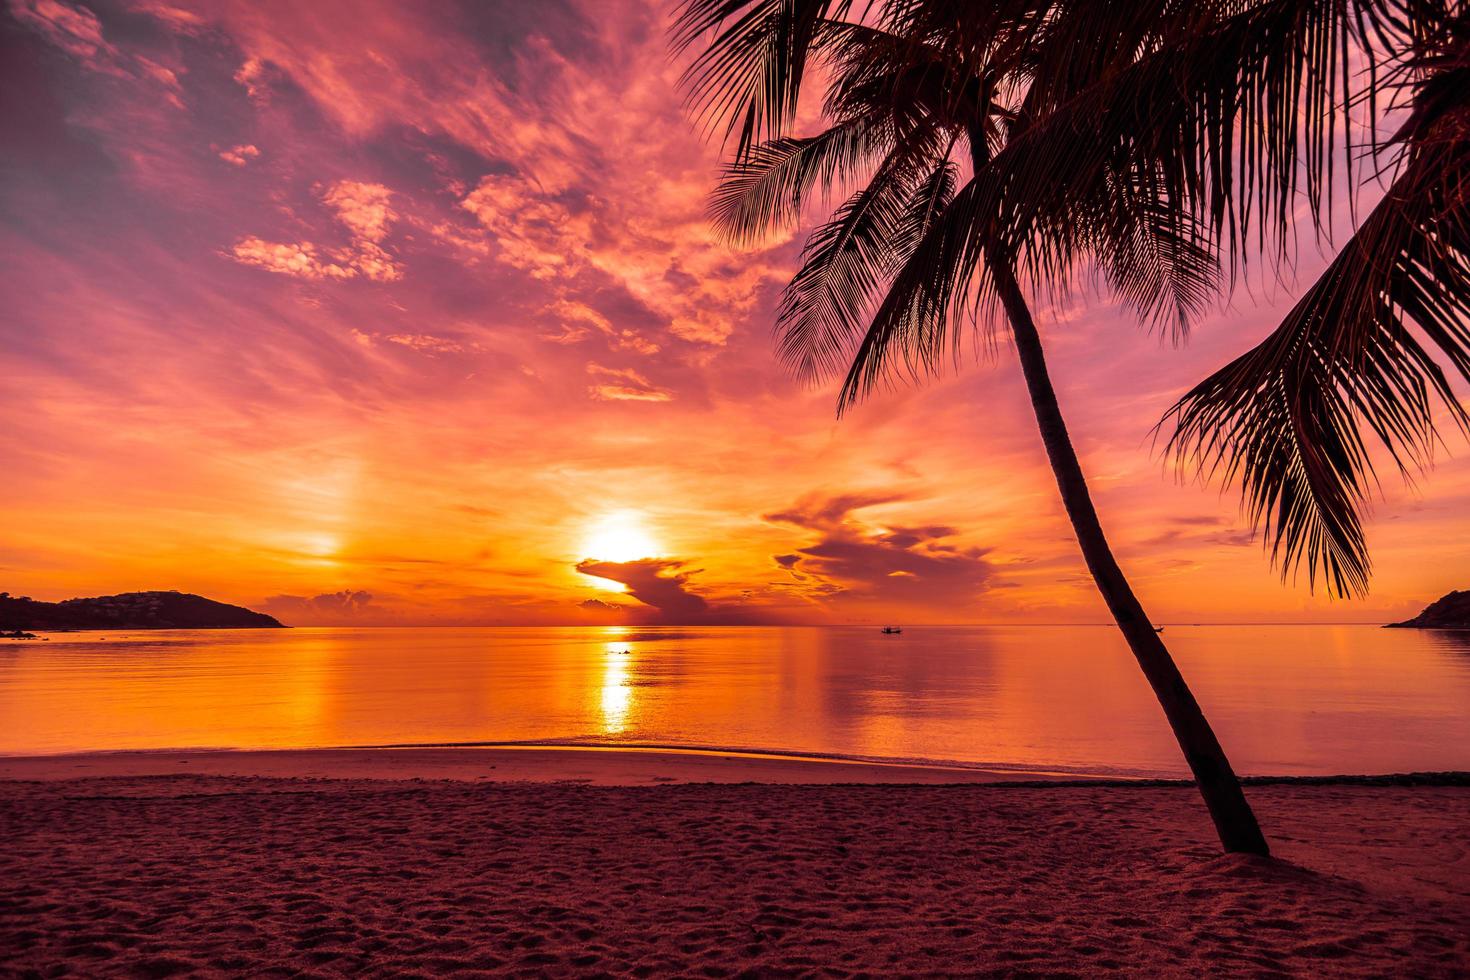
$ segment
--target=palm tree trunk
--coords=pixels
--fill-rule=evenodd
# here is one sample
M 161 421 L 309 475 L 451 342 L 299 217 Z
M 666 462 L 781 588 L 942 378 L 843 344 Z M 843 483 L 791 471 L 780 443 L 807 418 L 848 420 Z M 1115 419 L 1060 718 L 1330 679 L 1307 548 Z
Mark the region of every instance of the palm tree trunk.
M 1009 320 L 1038 425 L 1065 506 L 1089 570 L 1161 706 L 1190 767 L 1226 851 L 1268 855 L 1268 846 L 1229 762 L 1197 702 L 1115 560 L 1101 526 L 1070 438 L 1047 370 L 1041 340 L 1010 264 L 992 249 L 990 266 L 998 294 Z

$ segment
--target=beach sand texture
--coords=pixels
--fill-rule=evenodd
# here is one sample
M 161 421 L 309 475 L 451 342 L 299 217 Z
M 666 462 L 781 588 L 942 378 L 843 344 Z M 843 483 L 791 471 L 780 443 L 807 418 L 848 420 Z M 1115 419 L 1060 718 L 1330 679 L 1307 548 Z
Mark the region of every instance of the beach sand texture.
M 0 782 L 0 970 L 6 974 L 169 975 L 192 973 L 353 975 L 598 974 L 632 975 L 1053 973 L 1379 975 L 1460 976 L 1470 963 L 1470 789 L 1461 787 L 1255 786 L 1250 792 L 1281 860 L 1221 856 L 1195 792 L 1189 787 L 1118 786 L 661 784 L 644 786 L 169 775 Z

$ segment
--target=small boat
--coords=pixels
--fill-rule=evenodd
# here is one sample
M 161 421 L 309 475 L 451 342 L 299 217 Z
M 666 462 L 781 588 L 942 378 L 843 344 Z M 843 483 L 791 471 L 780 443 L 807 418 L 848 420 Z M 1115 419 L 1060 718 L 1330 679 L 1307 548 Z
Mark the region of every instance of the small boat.
M 903 630 L 899 627 L 889 626 L 883 626 L 881 632 L 884 634 L 901 634 Z
M 1166 627 L 1162 626 L 1157 626 L 1153 628 L 1156 633 L 1163 633 Z

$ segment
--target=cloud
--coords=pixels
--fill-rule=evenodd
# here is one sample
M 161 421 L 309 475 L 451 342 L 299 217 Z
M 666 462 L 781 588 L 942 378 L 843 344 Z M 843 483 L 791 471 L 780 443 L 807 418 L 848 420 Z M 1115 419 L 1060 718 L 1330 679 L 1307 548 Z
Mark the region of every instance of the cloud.
M 660 345 L 647 339 L 636 332 L 628 329 L 622 329 L 613 343 L 618 350 L 629 350 L 646 356 L 650 356 L 660 351 Z
M 321 259 L 317 246 L 309 242 L 283 243 L 266 241 L 255 236 L 248 236 L 236 242 L 230 254 L 242 264 L 253 265 L 275 273 L 309 279 L 347 279 L 357 274 L 351 267 Z
M 534 182 L 516 173 L 485 174 L 459 205 L 474 216 L 492 241 L 500 260 L 540 280 L 572 287 L 580 285 L 590 270 L 610 278 L 667 321 L 669 332 L 686 341 L 721 347 L 734 329 L 734 318 L 750 312 L 770 271 L 763 262 L 736 261 L 701 222 L 660 229 L 647 215 L 629 216 L 624 213 L 631 202 L 616 202 L 573 185 L 560 186 Z M 651 341 L 625 330 L 618 333 L 627 348 L 650 354 Z M 612 328 L 593 319 L 592 325 L 609 333 Z M 701 274 L 688 273 L 685 264 L 697 265 Z M 632 227 L 613 228 L 626 219 Z
M 368 279 L 377 282 L 391 282 L 402 278 L 402 271 L 389 254 L 374 243 L 360 241 L 355 243 L 355 247 L 348 258 L 351 267 Z
M 310 597 L 282 594 L 269 597 L 262 604 L 262 610 L 280 619 L 288 625 L 326 625 L 357 622 L 369 618 L 381 610 L 372 604 L 373 594 L 360 590 L 344 590 L 339 592 L 322 594 Z
M 239 144 L 218 153 L 220 158 L 236 166 L 245 166 L 249 161 L 260 157 L 260 151 L 256 146 L 249 144 Z
M 892 494 L 848 494 L 827 498 L 808 496 L 791 509 L 767 515 L 766 519 L 818 533 L 818 540 L 791 553 L 773 556 L 774 562 L 804 584 L 800 591 L 818 599 L 839 602 L 889 602 L 920 606 L 964 607 L 972 605 L 988 588 L 995 569 L 986 558 L 987 549 L 960 547 L 948 541 L 959 533 L 955 528 L 941 525 L 914 526 L 872 525 L 859 520 L 853 515 L 866 508 L 903 501 L 903 496 Z
M 262 59 L 256 57 L 246 58 L 232 77 L 246 92 L 253 101 L 262 102 L 268 98 L 268 70 Z
M 230 254 L 239 262 L 260 267 L 275 273 L 316 280 L 344 280 L 362 277 L 378 282 L 392 282 L 402 278 L 402 271 L 391 255 L 379 245 L 387 234 L 389 224 L 398 216 L 390 206 L 391 191 L 383 185 L 339 180 L 322 195 L 323 203 L 335 212 L 337 220 L 350 232 L 351 243 L 347 248 L 325 249 L 310 241 L 289 243 L 271 242 L 255 236 L 246 236 L 235 243 Z
M 554 329 L 543 332 L 542 337 L 555 343 L 569 344 L 582 342 L 594 331 L 611 336 L 617 333 L 607 316 L 583 303 L 561 298 L 546 307 L 546 314 L 556 325 Z
M 659 612 L 662 618 L 670 622 L 687 623 L 702 621 L 708 617 L 711 607 L 705 598 L 688 590 L 687 586 L 693 573 L 684 571 L 686 562 L 669 559 L 643 559 L 625 562 L 613 562 L 588 559 L 576 564 L 576 570 L 583 574 L 624 584 L 633 598 Z
M 1163 548 L 1197 548 L 1202 545 L 1241 548 L 1257 543 L 1259 536 L 1254 529 L 1234 526 L 1232 522 L 1217 516 L 1200 516 L 1190 515 L 1172 518 L 1165 529 L 1145 540 L 1143 545 L 1152 550 Z
M 579 608 L 589 612 L 597 613 L 622 615 L 628 612 L 629 607 L 623 604 L 615 603 L 596 598 L 589 598 L 577 604 Z
M 605 336 L 613 349 L 631 351 L 649 357 L 661 351 L 661 345 L 649 339 L 634 329 L 615 327 L 605 314 L 581 302 L 562 298 L 549 305 L 545 313 L 555 322 L 555 327 L 542 332 L 542 338 L 554 343 L 566 345 L 581 343 L 595 334 Z
M 512 174 L 493 174 L 482 177 L 477 187 L 460 202 L 460 207 L 472 214 L 489 233 L 502 261 L 530 273 L 534 278 L 546 280 L 577 271 L 584 262 L 585 243 L 592 233 L 588 214 L 574 215 L 563 202 L 549 195 L 522 177 Z
M 323 197 L 324 202 L 336 211 L 339 220 L 350 229 L 356 240 L 376 243 L 381 242 L 387 233 L 388 226 L 397 216 L 390 204 L 393 193 L 384 185 L 350 181 L 339 181 L 330 188 Z
M 408 348 L 425 354 L 439 354 L 477 352 L 481 349 L 477 344 L 466 344 L 452 339 L 426 334 L 392 334 L 381 338 L 387 342 Z
M 667 402 L 673 399 L 672 391 L 658 386 L 634 369 L 615 369 L 589 362 L 587 366 L 588 373 L 605 380 L 588 388 L 590 396 L 598 400 L 621 401 Z
M 141 13 L 145 13 L 169 24 L 173 29 L 185 34 L 196 34 L 206 23 L 203 17 L 196 13 L 188 11 L 159 0 L 139 0 L 134 9 Z
M 42 35 L 50 43 L 75 58 L 90 70 L 125 79 L 151 80 L 166 89 L 165 101 L 175 108 L 184 108 L 179 96 L 181 85 L 177 72 L 147 57 L 126 53 L 105 39 L 101 21 L 90 9 L 58 0 L 10 0 L 9 9 L 16 20 Z
M 55 0 L 11 0 L 10 11 L 17 20 L 38 31 L 57 47 L 84 62 L 96 66 L 104 60 L 110 65 L 118 56 L 117 49 L 104 39 L 101 22 L 92 11 Z
M 853 512 L 880 505 L 901 502 L 907 499 L 903 494 L 889 492 L 885 493 L 857 493 L 843 494 L 824 499 L 818 495 L 807 495 L 789 510 L 764 515 L 766 520 L 791 524 L 804 528 L 825 529 L 844 524 Z
M 648 558 L 625 562 L 585 559 L 574 567 L 581 574 L 624 584 L 628 595 L 639 602 L 637 606 L 593 598 L 579 604 L 588 611 L 620 612 L 633 622 L 653 624 L 704 625 L 749 625 L 789 621 L 793 609 L 789 595 L 761 588 L 743 588 L 721 594 L 708 594 L 692 591 L 692 579 L 704 569 L 689 569 L 687 561 L 668 558 Z

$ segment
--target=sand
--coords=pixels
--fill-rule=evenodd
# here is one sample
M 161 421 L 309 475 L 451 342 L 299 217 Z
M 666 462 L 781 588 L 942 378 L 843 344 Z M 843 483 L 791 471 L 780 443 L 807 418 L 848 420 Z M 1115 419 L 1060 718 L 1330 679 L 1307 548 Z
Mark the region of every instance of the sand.
M 835 782 L 940 784 L 1049 780 L 1076 776 L 1028 770 L 853 761 L 824 756 L 777 755 L 726 750 L 650 749 L 537 744 L 493 746 L 335 749 L 131 751 L 0 758 L 0 779 L 47 780 L 98 777 L 176 775 L 356 779 L 436 779 L 508 782 L 572 782 L 593 785 L 645 785 L 653 783 L 731 783 L 818 784 Z
M 177 753 L 170 774 L 128 772 L 143 762 L 106 756 L 0 763 L 0 973 L 161 976 L 192 973 L 357 975 L 596 974 L 655 976 L 1048 973 L 1379 975 L 1462 976 L 1470 966 L 1470 787 L 1269 784 L 1249 791 L 1280 856 L 1267 860 L 1220 855 L 1192 788 L 1142 785 L 924 785 L 834 781 L 867 771 L 827 765 L 811 782 L 590 784 L 564 781 L 563 768 L 622 769 L 625 783 L 678 763 L 562 753 L 531 768 L 543 781 L 487 781 L 461 760 L 457 779 L 282 778 L 294 765 L 331 775 L 372 761 L 298 753 Z M 722 764 L 759 779 L 767 762 L 738 760 Z M 412 772 L 413 756 L 382 755 L 381 767 Z M 232 775 L 189 772 L 206 755 Z M 62 778 L 82 764 L 110 774 Z

